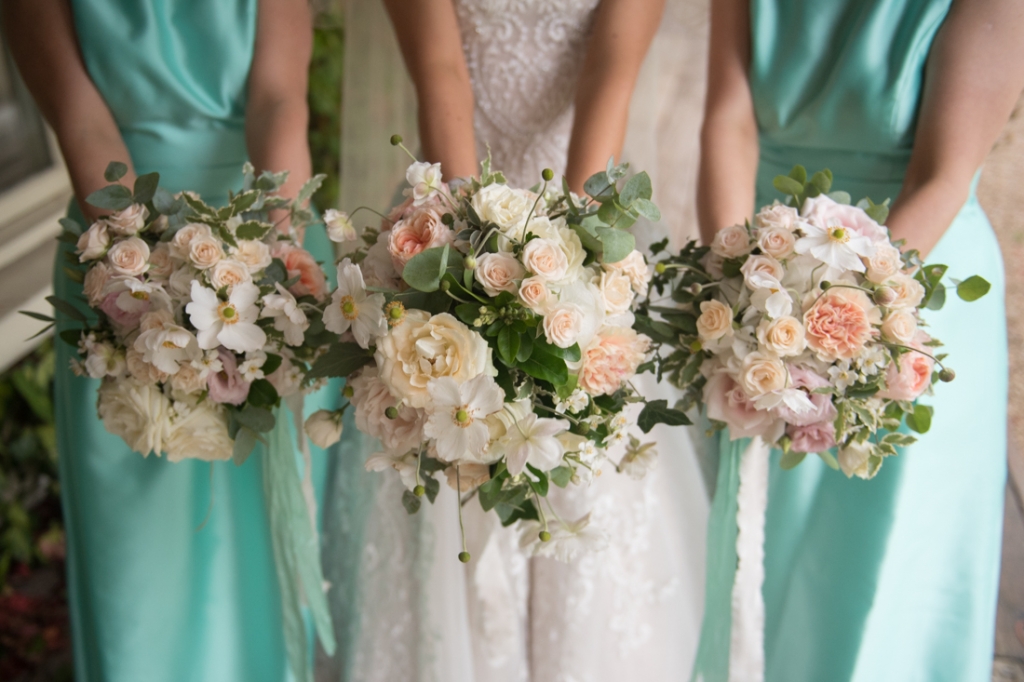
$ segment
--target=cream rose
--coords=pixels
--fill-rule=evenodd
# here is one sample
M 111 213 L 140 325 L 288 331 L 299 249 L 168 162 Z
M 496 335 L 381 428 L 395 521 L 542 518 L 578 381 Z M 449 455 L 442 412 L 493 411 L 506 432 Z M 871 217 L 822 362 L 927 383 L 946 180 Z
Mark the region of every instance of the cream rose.
M 218 290 L 225 286 L 229 289 L 238 284 L 253 281 L 249 269 L 246 265 L 239 261 L 231 259 L 224 259 L 217 262 L 209 272 L 209 276 L 210 282 L 214 289 Z
M 772 320 L 764 320 L 758 326 L 756 332 L 758 342 L 768 351 L 782 357 L 799 355 L 804 349 L 806 345 L 805 334 L 802 324 L 795 318 L 791 316 L 785 316 Z
M 477 266 L 474 271 L 475 278 L 482 286 L 488 296 L 495 296 L 504 291 L 516 294 L 516 280 L 522 279 L 525 272 L 524 268 L 515 257 L 506 253 L 487 253 L 477 257 Z
M 799 215 L 795 208 L 784 205 L 776 200 L 773 204 L 764 208 L 755 215 L 753 221 L 754 226 L 760 230 L 773 229 L 783 229 L 789 232 L 795 231 L 799 224 Z
M 878 243 L 872 255 L 864 260 L 867 268 L 865 277 L 870 281 L 877 284 L 881 284 L 898 273 L 903 266 L 899 250 L 887 242 Z
M 204 270 L 208 269 L 212 267 L 225 256 L 223 249 L 219 241 L 211 237 L 200 236 L 193 239 L 189 245 L 189 259 L 194 266 L 199 269 Z
M 375 357 L 381 379 L 394 396 L 415 408 L 424 408 L 430 401 L 427 385 L 434 378 L 449 376 L 461 383 L 480 374 L 497 375 L 491 360 L 491 349 L 483 338 L 471 330 L 450 314 L 444 313 L 431 317 L 424 310 L 407 311 L 404 322 L 378 341 Z
M 699 337 L 704 341 L 713 341 L 733 334 L 733 313 L 730 307 L 717 300 L 712 299 L 701 303 L 701 313 L 696 322 Z
M 315 412 L 306 419 L 304 429 L 312 442 L 318 447 L 324 449 L 339 441 L 343 431 L 342 419 L 340 414 L 330 410 L 322 409 Z
M 169 461 L 178 462 L 188 458 L 203 461 L 214 461 L 231 459 L 233 453 L 234 443 L 228 435 L 228 422 L 226 410 L 208 400 L 201 403 L 176 420 L 165 445 Z
M 647 336 L 638 334 L 633 329 L 611 327 L 604 329 L 589 343 L 582 356 L 582 365 L 578 375 L 578 383 L 580 388 L 592 396 L 611 394 L 618 390 L 624 382 L 633 376 L 644 359 L 651 341 Z
M 747 229 L 741 225 L 732 225 L 721 230 L 716 233 L 711 245 L 711 251 L 726 259 L 737 258 L 750 252 L 752 247 Z
M 547 239 L 538 238 L 529 241 L 523 251 L 523 264 L 533 275 L 547 282 L 556 282 L 564 279 L 568 268 L 568 260 L 557 242 Z
M 904 345 L 909 344 L 913 341 L 917 330 L 917 318 L 913 313 L 906 310 L 892 310 L 884 319 L 882 323 L 881 330 L 883 335 L 887 340 Z
M 581 308 L 573 303 L 560 303 L 552 307 L 544 317 L 543 322 L 543 329 L 548 342 L 561 348 L 569 348 L 577 341 L 584 314 Z
M 89 302 L 90 307 L 96 308 L 102 303 L 106 295 L 105 289 L 111 277 L 110 270 L 106 264 L 102 262 L 96 262 L 87 271 L 84 278 L 83 291 Z
M 150 252 L 149 248 L 145 241 L 137 237 L 131 237 L 114 244 L 107 253 L 107 261 L 114 273 L 130 277 L 136 277 L 147 271 Z
M 107 431 L 122 438 L 131 449 L 145 456 L 153 452 L 160 454 L 171 431 L 171 403 L 159 387 L 138 382 L 131 379 L 104 381 L 98 392 L 97 411 Z
M 118 235 L 130 236 L 134 235 L 140 231 L 145 225 L 145 221 L 148 216 L 148 210 L 144 205 L 138 204 L 132 204 L 131 206 L 110 216 L 106 219 L 110 230 Z
M 150 254 L 150 267 L 148 272 L 150 279 L 156 279 L 165 280 L 170 277 L 174 270 L 176 265 L 172 256 L 169 244 L 165 242 L 158 242 Z
M 128 370 L 132 377 L 141 383 L 150 384 L 156 384 L 167 380 L 170 377 L 150 363 L 144 360 L 141 352 L 132 347 L 128 347 L 125 356 Z
M 613 263 L 603 263 L 603 268 L 610 272 L 620 272 L 628 277 L 635 292 L 642 296 L 646 296 L 649 283 L 651 279 L 651 273 L 643 254 L 634 249 L 627 257 L 620 261 Z
M 619 271 L 604 271 L 598 279 L 598 287 L 602 296 L 607 314 L 612 315 L 627 312 L 631 307 L 634 297 L 631 281 L 629 277 Z
M 272 262 L 272 258 L 269 247 L 266 243 L 258 240 L 238 240 L 238 246 L 232 252 L 232 256 L 247 267 L 250 273 L 255 273 L 268 267 Z
M 911 276 L 901 272 L 893 276 L 887 281 L 887 285 L 895 291 L 896 297 L 889 307 L 893 309 L 900 309 L 911 310 L 918 307 L 923 299 L 925 293 L 923 285 Z
M 796 239 L 792 231 L 784 227 L 766 227 L 759 230 L 757 234 L 758 245 L 762 252 L 778 260 L 785 259 L 794 253 Z
M 522 280 L 519 290 L 519 296 L 524 305 L 535 313 L 542 314 L 548 309 L 551 298 L 551 294 L 545 281 L 538 277 L 529 277 Z
M 191 395 L 197 394 L 206 389 L 207 385 L 206 379 L 202 375 L 191 363 L 180 363 L 178 372 L 170 377 L 170 382 L 173 389 L 184 394 Z
M 472 198 L 471 205 L 482 222 L 495 224 L 506 238 L 512 242 L 519 242 L 524 238 L 523 230 L 528 216 L 536 199 L 536 195 L 523 190 L 513 189 L 504 184 L 494 183 L 480 189 Z M 499 246 L 504 250 L 510 247 L 510 241 L 499 240 Z
M 103 257 L 110 246 L 111 240 L 106 222 L 101 220 L 93 223 L 79 238 L 77 244 L 77 251 L 79 255 L 79 262 L 85 262 L 91 260 L 96 260 Z
M 873 475 L 871 471 L 870 460 L 873 453 L 870 442 L 859 443 L 853 440 L 850 444 L 840 450 L 837 457 L 839 465 L 844 474 L 850 477 L 856 476 L 862 479 L 870 479 Z
M 756 351 L 743 358 L 737 382 L 748 396 L 755 398 L 787 387 L 787 373 L 786 368 L 782 361 L 771 355 Z
M 180 228 L 174 235 L 170 243 L 173 255 L 182 260 L 189 260 L 190 248 L 191 243 L 194 239 L 203 237 L 208 238 L 212 238 L 212 232 L 209 226 L 201 223 L 188 223 Z
M 751 289 L 764 288 L 764 275 L 780 283 L 785 275 L 785 270 L 777 260 L 769 255 L 752 255 L 746 261 L 741 268 L 745 283 Z

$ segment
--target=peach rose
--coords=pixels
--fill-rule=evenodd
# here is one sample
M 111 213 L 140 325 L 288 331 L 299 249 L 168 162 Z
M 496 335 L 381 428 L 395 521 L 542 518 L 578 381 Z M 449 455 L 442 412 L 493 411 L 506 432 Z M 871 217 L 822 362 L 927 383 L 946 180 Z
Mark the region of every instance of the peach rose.
M 76 249 L 79 255 L 79 262 L 85 262 L 89 260 L 95 260 L 103 257 L 110 246 L 111 240 L 106 222 L 101 220 L 92 224 L 78 239 Z
M 889 307 L 895 309 L 900 309 L 911 310 L 918 307 L 923 299 L 925 291 L 922 284 L 911 276 L 901 272 L 895 275 L 888 280 L 887 285 L 895 291 L 896 297 Z
M 549 282 L 558 281 L 565 277 L 568 267 L 568 260 L 565 253 L 555 241 L 547 239 L 537 238 L 527 243 L 523 251 L 523 264 L 533 275 Z
M 175 269 L 175 263 L 168 243 L 159 241 L 153 249 L 150 255 L 150 267 L 148 272 L 151 279 L 155 278 L 163 280 L 168 279 Z
M 209 276 L 210 282 L 214 289 L 220 290 L 223 287 L 230 289 L 236 285 L 245 282 L 251 282 L 252 278 L 248 267 L 244 264 L 236 260 L 230 259 L 222 259 L 211 270 Z
M 212 267 L 225 256 L 223 249 L 219 241 L 213 237 L 199 236 L 189 242 L 189 259 L 194 266 L 202 271 Z
M 775 229 L 780 228 L 790 232 L 794 231 L 799 225 L 799 215 L 796 209 L 781 203 L 777 199 L 772 205 L 765 207 L 754 216 L 753 224 L 758 230 Z
M 864 210 L 852 205 L 840 204 L 826 195 L 819 195 L 818 197 L 810 198 L 805 201 L 802 212 L 803 218 L 813 225 L 826 230 L 837 227 L 843 227 L 858 235 L 866 237 L 876 244 L 888 241 L 887 230 L 872 219 Z
M 129 372 L 133 378 L 145 384 L 155 384 L 167 380 L 170 376 L 144 360 L 141 353 L 133 347 L 128 347 L 126 351 L 126 361 Z
M 751 289 L 761 288 L 765 285 L 757 281 L 756 275 L 761 275 L 769 277 L 777 282 L 781 282 L 785 275 L 785 271 L 781 264 L 776 259 L 769 255 L 752 255 L 746 261 L 741 268 L 746 285 Z
M 726 259 L 736 258 L 751 252 L 752 246 L 747 229 L 741 225 L 735 225 L 724 228 L 716 233 L 711 245 L 711 251 Z
M 791 316 L 784 316 L 773 320 L 763 320 L 757 327 L 756 334 L 758 341 L 766 350 L 782 357 L 799 355 L 805 349 L 806 343 L 804 328 L 797 319 Z
M 569 348 L 576 342 L 583 320 L 584 312 L 578 305 L 571 303 L 561 303 L 552 307 L 550 311 L 543 317 L 543 329 L 548 342 L 561 348 Z
M 247 267 L 250 273 L 255 273 L 268 267 L 272 261 L 270 250 L 267 244 L 258 240 L 238 240 L 238 246 L 232 252 L 233 257 Z
M 150 251 L 146 242 L 137 237 L 131 237 L 114 244 L 107 253 L 107 261 L 114 273 L 130 277 L 136 277 L 147 271 Z
M 634 293 L 630 279 L 626 274 L 614 270 L 602 272 L 597 283 L 603 299 L 606 312 L 611 315 L 627 312 L 631 307 L 634 297 Z
M 917 331 L 917 318 L 913 313 L 903 310 L 893 310 L 884 318 L 881 328 L 882 333 L 885 338 L 890 341 L 901 344 L 909 344 L 914 338 Z
M 524 305 L 535 313 L 542 314 L 547 310 L 551 296 L 546 284 L 543 280 L 537 277 L 528 277 L 520 282 L 519 295 L 520 299 Z
M 642 253 L 634 249 L 623 260 L 613 263 L 603 263 L 603 268 L 607 271 L 620 272 L 628 277 L 635 293 L 645 297 L 652 274 Z
M 777 358 L 758 351 L 747 354 L 743 359 L 741 367 L 737 380 L 747 395 L 756 398 L 766 394 L 781 390 L 787 387 L 787 371 L 785 365 Z
M 757 234 L 758 245 L 762 252 L 776 259 L 784 259 L 793 254 L 795 246 L 795 237 L 792 231 L 784 227 L 767 227 L 759 230 Z
M 178 258 L 184 260 L 188 260 L 190 252 L 190 245 L 193 240 L 201 237 L 212 238 L 212 232 L 209 226 L 201 223 L 188 223 L 179 229 L 175 234 L 170 242 L 173 255 Z
M 873 283 L 881 284 L 901 270 L 903 266 L 899 250 L 895 247 L 888 243 L 881 243 L 876 246 L 875 252 L 868 258 L 864 260 L 867 267 L 866 278 Z
M 578 384 L 585 392 L 593 396 L 611 394 L 618 390 L 626 380 L 633 376 L 639 366 L 643 361 L 650 344 L 650 339 L 627 328 L 610 327 L 602 330 L 591 342 L 583 353 L 582 364 L 578 377 Z
M 923 352 L 923 347 L 918 341 L 911 345 L 918 350 L 905 352 L 899 356 L 898 361 L 892 361 L 886 371 L 886 388 L 878 393 L 878 397 L 894 400 L 910 401 L 914 400 L 924 393 L 930 385 L 934 366 L 934 360 Z
M 504 253 L 487 253 L 477 257 L 477 266 L 474 271 L 474 276 L 489 296 L 495 296 L 504 291 L 516 294 L 516 280 L 521 279 L 525 273 L 524 268 L 514 256 Z
M 701 313 L 696 322 L 699 337 L 704 341 L 713 341 L 733 334 L 733 313 L 730 307 L 717 300 L 711 299 L 700 304 Z
M 170 377 L 171 386 L 176 391 L 186 394 L 196 394 L 205 389 L 207 383 L 199 371 L 189 363 L 180 363 L 178 372 Z
M 97 262 L 91 267 L 87 271 L 84 278 L 83 291 L 89 302 L 90 307 L 95 308 L 99 306 L 103 301 L 105 297 L 104 290 L 111 277 L 110 270 L 106 264 L 102 262 Z
M 327 284 L 325 275 L 322 269 L 311 254 L 303 248 L 279 240 L 275 245 L 272 252 L 273 257 L 279 259 L 284 263 L 289 279 L 299 276 L 299 281 L 289 288 L 290 293 L 297 297 L 310 295 L 320 301 L 325 297 Z
M 426 250 L 452 242 L 453 238 L 452 231 L 441 220 L 439 213 L 431 208 L 424 208 L 414 212 L 409 216 L 397 222 L 389 233 L 388 249 L 396 269 L 400 272 L 413 257 Z
M 782 423 L 770 411 L 757 409 L 752 401 L 738 384 L 725 372 L 717 372 L 709 378 L 703 390 L 703 394 L 709 419 L 722 422 L 728 425 L 730 440 L 748 437 L 761 436 L 773 441 L 781 429 Z
M 145 221 L 148 216 L 148 210 L 144 205 L 138 204 L 133 204 L 127 208 L 113 214 L 106 219 L 110 230 L 119 235 L 130 236 L 134 235 L 140 231 L 145 225 Z
M 872 325 L 879 322 L 880 312 L 861 290 L 839 287 L 835 287 L 826 291 L 804 315 L 804 326 L 808 346 L 822 358 L 827 360 L 850 359 L 858 355 L 874 333 Z

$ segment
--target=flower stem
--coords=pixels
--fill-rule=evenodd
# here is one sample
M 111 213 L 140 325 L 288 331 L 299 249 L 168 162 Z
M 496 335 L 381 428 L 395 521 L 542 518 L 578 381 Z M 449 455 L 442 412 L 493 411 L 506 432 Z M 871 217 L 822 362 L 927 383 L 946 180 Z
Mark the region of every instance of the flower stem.
M 462 510 L 462 506 L 460 498 L 461 494 L 461 484 L 459 464 L 455 463 L 456 475 L 456 496 L 462 547 L 462 551 L 459 556 L 460 561 L 467 563 L 471 559 L 467 549 Z

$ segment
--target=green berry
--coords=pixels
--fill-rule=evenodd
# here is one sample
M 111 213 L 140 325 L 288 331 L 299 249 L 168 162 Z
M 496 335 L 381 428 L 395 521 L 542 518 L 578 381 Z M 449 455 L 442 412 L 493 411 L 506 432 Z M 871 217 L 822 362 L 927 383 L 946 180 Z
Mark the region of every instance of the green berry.
M 416 485 L 413 490 L 413 494 L 418 497 L 422 497 L 425 493 L 425 487 L 422 485 Z
M 390 139 L 391 146 L 397 146 L 401 144 L 403 140 L 402 136 L 397 134 L 393 134 Z
M 396 407 L 390 405 L 385 411 L 385 416 L 389 419 L 396 419 L 398 415 L 398 411 Z
M 543 180 L 549 182 L 553 180 L 554 174 L 551 168 L 545 168 L 542 172 L 542 176 Z
M 663 274 L 666 272 L 667 268 L 665 264 L 660 262 L 655 265 L 655 272 L 658 274 Z
M 469 563 L 471 557 L 468 551 L 464 551 L 459 553 L 458 557 L 460 562 L 465 563 Z
M 943 368 L 939 374 L 940 380 L 947 383 L 953 381 L 956 375 L 954 371 L 948 368 Z
M 548 531 L 544 530 L 539 533 L 539 537 L 542 542 L 547 542 L 551 540 L 551 535 Z

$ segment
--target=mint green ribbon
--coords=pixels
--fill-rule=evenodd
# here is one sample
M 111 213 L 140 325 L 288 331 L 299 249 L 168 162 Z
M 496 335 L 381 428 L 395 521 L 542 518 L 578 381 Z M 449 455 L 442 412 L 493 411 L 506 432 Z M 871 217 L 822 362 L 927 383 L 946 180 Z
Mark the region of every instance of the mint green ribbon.
M 291 669 L 297 682 L 314 682 L 303 605 L 307 606 L 322 647 L 328 655 L 333 655 L 336 643 L 328 608 L 320 562 L 319 541 L 307 505 L 298 468 L 295 447 L 289 428 L 289 408 L 283 404 L 276 412 L 276 423 L 269 435 L 267 454 L 263 459 L 264 489 L 268 510 L 275 565 L 281 596 L 285 646 Z M 303 437 L 300 429 L 297 436 Z

